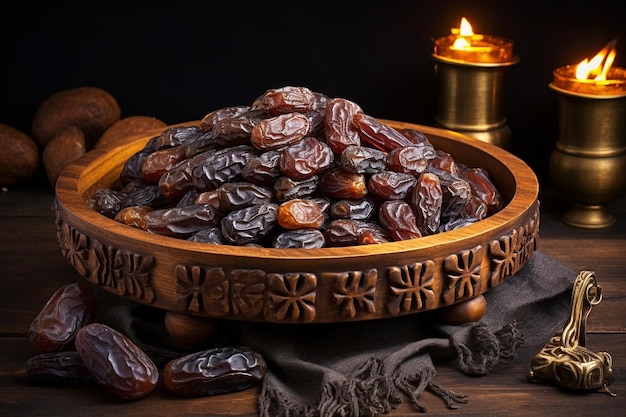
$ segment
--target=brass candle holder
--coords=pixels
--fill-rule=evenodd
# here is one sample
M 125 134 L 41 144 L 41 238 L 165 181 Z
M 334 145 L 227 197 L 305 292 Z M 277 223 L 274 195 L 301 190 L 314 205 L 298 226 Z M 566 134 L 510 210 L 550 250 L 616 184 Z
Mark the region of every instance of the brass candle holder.
M 607 66 L 602 71 L 603 77 L 591 79 L 576 77 L 581 65 L 587 60 L 577 66 L 568 65 L 555 70 L 553 82 L 548 86 L 558 94 L 559 102 L 559 133 L 550 161 L 550 175 L 553 183 L 563 191 L 572 201 L 572 206 L 562 217 L 563 222 L 574 227 L 593 229 L 604 228 L 613 224 L 616 218 L 608 212 L 607 203 L 622 193 L 626 187 L 626 68 Z M 610 54 L 611 43 L 597 55 Z
M 494 144 L 508 150 L 511 146 L 512 135 L 503 112 L 504 83 L 505 75 L 509 68 L 519 62 L 519 58 L 514 57 L 510 60 L 501 62 L 467 62 L 448 58 L 435 53 L 431 56 L 436 61 L 435 70 L 438 82 L 438 92 L 437 113 L 435 121 L 437 126 L 462 133 L 488 143 Z

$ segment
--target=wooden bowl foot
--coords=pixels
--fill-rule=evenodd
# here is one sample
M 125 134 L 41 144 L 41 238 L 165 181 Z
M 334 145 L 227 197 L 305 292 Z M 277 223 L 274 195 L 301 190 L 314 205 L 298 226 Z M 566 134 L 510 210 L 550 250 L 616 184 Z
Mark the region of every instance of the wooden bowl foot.
M 486 311 L 487 305 L 486 299 L 482 294 L 469 299 L 449 306 L 444 307 L 439 310 L 442 318 L 446 323 L 453 325 L 458 325 L 478 321 L 482 318 Z
M 194 316 L 187 314 L 168 311 L 165 315 L 165 327 L 174 340 L 184 349 L 192 350 L 198 347 L 208 339 L 213 334 L 215 327 L 215 319 L 203 317 Z

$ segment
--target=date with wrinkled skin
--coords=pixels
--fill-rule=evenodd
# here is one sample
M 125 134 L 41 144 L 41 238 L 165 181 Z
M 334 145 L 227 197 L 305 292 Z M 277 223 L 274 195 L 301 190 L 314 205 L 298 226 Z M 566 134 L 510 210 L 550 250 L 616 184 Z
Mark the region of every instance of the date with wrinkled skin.
M 334 202 L 330 207 L 329 215 L 334 219 L 347 218 L 357 220 L 368 220 L 372 218 L 378 208 L 378 205 L 373 196 L 369 195 L 361 199 L 342 199 Z
M 269 117 L 268 113 L 262 110 L 253 110 L 251 111 L 234 117 L 221 120 L 214 125 L 212 132 L 215 142 L 221 147 L 226 147 L 249 144 L 252 130 L 255 125 L 261 121 Z
M 94 380 L 84 364 L 80 356 L 77 351 L 66 351 L 64 352 L 55 352 L 41 353 L 33 356 L 28 359 L 26 365 L 26 374 L 28 382 L 32 384 L 43 385 L 70 385 L 83 386 L 96 384 Z
M 228 213 L 221 221 L 221 228 L 223 237 L 228 244 L 242 245 L 250 243 L 256 243 L 267 235 L 276 226 L 277 222 L 278 204 L 272 203 L 262 203 Z
M 272 117 L 261 121 L 253 127 L 250 140 L 254 147 L 261 150 L 271 150 L 286 147 L 299 141 L 309 134 L 310 130 L 310 122 L 306 115 L 297 112 L 293 112 Z
M 206 243 L 211 244 L 216 244 L 220 245 L 225 244 L 221 230 L 221 228 L 217 227 L 211 227 L 209 228 L 203 229 L 191 235 L 187 240 L 189 241 Z
M 247 389 L 260 382 L 267 372 L 267 366 L 262 356 L 248 347 L 228 346 L 199 351 L 168 362 L 163 371 L 163 380 L 165 388 L 171 393 L 183 397 L 197 397 L 217 395 L 241 391 Z
M 273 150 L 264 152 L 257 156 L 252 157 L 248 163 L 243 169 L 241 175 L 243 179 L 254 184 L 261 185 L 271 185 L 276 179 L 282 175 L 279 165 L 281 156 L 281 152 L 276 150 Z
M 192 205 L 154 210 L 143 217 L 146 224 L 146 230 L 151 233 L 167 236 L 185 239 L 199 230 L 217 225 L 221 219 L 221 214 L 212 206 L 208 204 L 196 204 Z
M 309 88 L 298 86 L 287 86 L 279 88 L 267 90 L 261 98 L 261 105 L 263 109 L 273 115 L 276 115 L 295 112 L 305 113 L 314 109 L 318 100 L 317 96 Z
M 125 195 L 120 204 L 121 208 L 136 206 L 143 206 L 150 207 L 155 209 L 164 207 L 167 203 L 167 200 L 163 194 L 161 194 L 159 187 L 156 185 L 146 185 L 130 192 Z
M 319 229 L 324 223 L 324 214 L 317 203 L 315 201 L 304 199 L 292 199 L 281 204 L 278 208 L 277 218 L 279 226 L 285 229 L 292 230 L 306 228 Z
M 319 190 L 322 195 L 333 198 L 344 198 L 359 199 L 365 197 L 368 193 L 366 178 L 364 174 L 352 173 L 347 171 L 339 167 L 330 168 L 320 174 L 319 186 Z
M 435 154 L 430 154 L 431 158 L 426 157 L 428 154 L 424 152 L 430 150 L 426 147 L 417 145 L 407 146 L 394 149 L 387 154 L 387 169 L 392 171 L 412 174 L 413 175 L 418 175 L 426 170 L 429 165 L 429 161 Z
M 429 160 L 429 168 L 432 168 L 436 170 L 446 171 L 447 172 L 454 175 L 458 175 L 459 169 L 456 162 L 452 156 L 448 153 L 440 150 L 435 150 L 435 157 Z
M 317 191 L 319 184 L 319 176 L 314 176 L 301 180 L 296 180 L 286 176 L 281 176 L 275 181 L 273 186 L 274 194 L 278 202 L 284 202 L 291 199 L 308 197 Z
M 301 180 L 318 174 L 327 169 L 334 161 L 334 154 L 327 144 L 311 136 L 307 136 L 300 141 L 282 150 L 279 162 L 279 168 L 284 175 L 297 180 Z
M 204 191 L 218 188 L 222 184 L 232 181 L 242 173 L 243 168 L 258 152 L 253 146 L 247 145 L 239 145 L 210 152 L 191 171 L 192 183 L 198 190 Z
M 187 192 L 194 187 L 193 171 L 201 165 L 211 160 L 212 156 L 216 151 L 214 149 L 210 149 L 200 153 L 184 160 L 163 174 L 159 180 L 157 185 L 161 194 L 169 200 L 173 200 L 181 198 Z
M 89 372 L 98 384 L 118 397 L 127 400 L 135 400 L 145 397 L 156 387 L 159 377 L 158 369 L 148 355 L 130 340 L 127 336 L 108 326 L 98 323 L 93 323 L 81 328 L 76 337 L 76 349 Z
M 473 195 L 484 201 L 487 209 L 487 214 L 492 214 L 500 210 L 503 205 L 503 200 L 498 190 L 491 180 L 486 170 L 482 168 L 470 168 L 458 163 L 459 169 L 459 176 L 469 183 Z M 473 216 L 477 218 L 481 216 Z
M 142 177 L 147 183 L 156 184 L 164 173 L 182 161 L 187 158 L 185 147 L 180 145 L 158 150 L 148 155 L 143 162 L 141 169 Z
M 296 230 L 288 230 L 277 234 L 273 240 L 272 245 L 273 248 L 279 248 L 286 249 L 290 248 L 309 249 L 321 248 L 325 246 L 325 241 L 323 232 L 318 229 L 298 229 Z
M 356 113 L 353 118 L 353 124 L 358 132 L 360 137 L 361 141 L 367 143 L 376 148 L 387 152 L 399 147 L 409 146 L 413 144 L 408 138 L 395 129 L 381 122 L 375 118 L 364 113 Z
M 90 198 L 88 202 L 91 208 L 109 218 L 113 218 L 121 208 L 121 202 L 126 194 L 119 191 L 108 188 L 104 188 L 96 191 Z
M 389 171 L 384 171 L 372 175 L 369 179 L 367 185 L 369 192 L 386 200 L 391 200 L 404 199 L 417 181 L 414 175 L 399 172 Z
M 365 174 L 372 174 L 383 171 L 387 169 L 387 153 L 367 146 L 349 145 L 343 150 L 340 156 L 340 166 L 347 171 L 354 173 Z
M 349 100 L 341 98 L 333 98 L 326 104 L 325 117 L 325 126 L 326 142 L 336 154 L 341 154 L 347 146 L 354 145 L 361 145 L 361 140 L 358 132 L 353 125 L 353 118 L 355 114 L 363 112 L 360 106 Z
M 412 239 L 423 237 L 417 226 L 415 215 L 408 203 L 403 200 L 387 200 L 380 205 L 378 216 L 379 222 L 383 228 L 392 239 L 396 241 Z
M 440 225 L 443 197 L 440 181 L 438 176 L 432 173 L 424 172 L 417 177 L 417 181 L 407 197 L 407 201 L 415 214 L 416 222 L 418 228 L 423 236 L 430 235 L 437 233 Z
M 230 211 L 237 210 L 254 205 L 272 201 L 274 198 L 272 189 L 268 187 L 260 186 L 246 182 L 230 182 L 222 185 L 217 189 L 217 196 L 219 200 L 219 209 L 225 213 Z
M 204 132 L 211 131 L 216 123 L 222 120 L 231 118 L 236 117 L 248 112 L 252 109 L 250 106 L 232 106 L 228 107 L 224 107 L 210 112 L 203 117 L 201 121 L 200 126 Z
M 462 214 L 472 195 L 471 188 L 468 182 L 455 175 L 443 170 L 435 170 L 428 168 L 439 177 L 442 191 L 442 210 L 441 217 L 443 222 L 449 222 L 458 219 Z
M 130 206 L 122 209 L 115 215 L 114 220 L 123 224 L 142 230 L 146 230 L 147 226 L 147 222 L 145 220 L 146 215 L 154 210 L 150 207 L 144 206 Z
M 56 352 L 62 350 L 73 342 L 80 328 L 94 320 L 97 309 L 97 301 L 92 289 L 87 283 L 68 283 L 55 291 L 31 323 L 28 332 L 31 343 L 39 352 Z
M 382 227 L 378 224 L 372 221 L 364 221 L 349 219 L 337 219 L 330 222 L 324 233 L 327 245 L 330 246 L 345 246 L 386 243 L 389 242 L 390 238 Z

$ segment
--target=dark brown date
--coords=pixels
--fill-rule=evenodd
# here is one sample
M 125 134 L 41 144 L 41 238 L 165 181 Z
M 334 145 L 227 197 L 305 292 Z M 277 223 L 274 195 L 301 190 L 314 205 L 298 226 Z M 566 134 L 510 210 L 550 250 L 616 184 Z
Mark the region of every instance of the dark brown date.
M 273 230 L 277 223 L 277 219 L 278 205 L 274 203 L 264 203 L 231 212 L 224 217 L 221 222 L 221 228 L 223 237 L 228 244 L 242 245 L 250 243 L 255 243 L 263 238 Z
M 210 112 L 203 117 L 201 121 L 200 126 L 205 132 L 213 129 L 214 125 L 218 122 L 222 120 L 231 118 L 236 117 L 248 112 L 252 109 L 250 106 L 231 106 L 218 109 Z
M 147 231 L 156 234 L 184 239 L 196 232 L 202 229 L 215 226 L 219 223 L 221 216 L 219 212 L 212 206 L 208 204 L 195 204 L 187 206 L 159 209 L 146 214 L 144 217 Z
M 413 175 L 417 175 L 425 171 L 429 164 L 429 160 L 434 157 L 434 153 L 430 153 L 430 158 L 428 158 L 426 152 L 431 151 L 428 147 L 416 145 L 410 146 L 400 147 L 390 151 L 387 156 L 387 169 L 392 171 L 412 174 Z
M 245 180 L 258 185 L 271 185 L 282 173 L 279 166 L 281 156 L 281 152 L 276 150 L 270 150 L 251 158 L 249 162 L 243 168 L 241 175 Z
M 193 156 L 184 160 L 163 174 L 158 183 L 159 191 L 169 200 L 174 200 L 180 198 L 191 189 L 194 188 L 193 175 L 193 171 L 200 165 L 211 160 L 212 156 L 216 151 L 213 148 Z
M 417 181 L 414 175 L 399 172 L 389 171 L 384 171 L 372 175 L 369 179 L 367 185 L 369 192 L 386 200 L 393 199 L 404 199 Z
M 121 202 L 125 195 L 119 191 L 108 188 L 96 190 L 90 198 L 88 202 L 91 208 L 109 218 L 113 218 L 121 208 Z
M 457 164 L 459 168 L 459 176 L 469 183 L 473 195 L 479 198 L 485 202 L 488 214 L 492 214 L 500 210 L 503 205 L 503 200 L 498 190 L 491 180 L 486 170 L 482 168 L 470 168 L 461 164 Z
M 355 114 L 362 113 L 361 107 L 351 101 L 341 98 L 333 98 L 326 104 L 325 117 L 325 133 L 327 143 L 336 154 L 341 154 L 348 145 L 361 145 L 361 140 L 358 132 L 353 125 L 353 118 Z
M 84 282 L 66 284 L 55 291 L 38 314 L 31 323 L 29 329 L 29 338 L 34 347 L 40 352 L 53 352 L 60 351 L 73 342 L 80 328 L 92 321 L 95 317 L 97 309 L 97 301 L 90 286 Z
M 267 366 L 262 356 L 258 353 L 246 347 L 229 346 L 215 348 L 196 352 L 171 361 L 165 367 L 163 371 L 163 380 L 165 388 L 171 393 L 183 397 L 193 397 L 210 396 L 241 391 L 247 389 L 260 382 L 267 371 Z
M 291 199 L 298 198 L 303 198 L 311 196 L 318 188 L 319 182 L 318 176 L 314 176 L 301 180 L 295 180 L 286 176 L 280 176 L 275 182 L 273 186 L 274 194 L 278 202 L 284 202 Z
M 158 369 L 148 355 L 123 334 L 108 326 L 98 323 L 93 323 L 81 328 L 76 337 L 76 349 L 89 372 L 97 383 L 110 392 L 122 399 L 133 400 L 145 397 L 155 388 L 159 378 Z
M 144 206 L 156 209 L 164 207 L 167 203 L 167 199 L 160 191 L 159 187 L 156 185 L 146 185 L 130 192 L 125 195 L 120 204 L 122 208 L 134 206 Z
M 210 190 L 198 193 L 192 204 L 207 204 L 212 206 L 216 209 L 219 214 L 225 213 L 226 211 L 221 205 L 219 194 L 219 187 L 218 189 Z
M 272 247 L 277 248 L 289 248 L 308 249 L 321 248 L 325 246 L 324 234 L 318 229 L 299 229 L 295 230 L 289 230 L 279 233 L 273 240 Z
M 267 90 L 263 95 L 261 99 L 261 104 L 262 108 L 271 114 L 275 115 L 296 112 L 304 113 L 313 110 L 317 102 L 317 97 L 310 89 L 303 87 L 286 86 L 280 88 Z
M 422 237 L 421 233 L 417 226 L 415 215 L 408 203 L 402 200 L 387 200 L 380 205 L 378 216 L 379 222 L 383 228 L 392 239 L 396 241 L 411 239 Z
M 249 145 L 239 145 L 210 152 L 205 159 L 200 160 L 198 165 L 193 168 L 191 172 L 193 185 L 199 190 L 204 191 L 218 188 L 222 184 L 229 182 L 237 178 L 242 172 L 244 166 L 258 153 L 255 148 Z
M 268 113 L 262 110 L 254 110 L 234 117 L 221 120 L 214 125 L 212 132 L 215 142 L 221 147 L 227 147 L 241 145 L 250 143 L 251 133 L 254 126 L 261 121 L 269 117 Z
M 320 193 L 324 196 L 334 198 L 342 198 L 359 199 L 364 197 L 368 194 L 368 190 L 365 176 L 361 174 L 349 172 L 339 167 L 330 168 L 320 174 L 319 189 Z
M 407 201 L 415 214 L 417 226 L 423 236 L 437 233 L 440 224 L 443 198 L 441 186 L 438 176 L 432 173 L 424 172 L 417 177 L 417 182 L 409 193 Z
M 432 170 L 439 178 L 442 190 L 442 212 L 441 217 L 443 222 L 449 222 L 458 219 L 462 214 L 472 195 L 470 186 L 466 181 L 455 175 L 443 170 Z
M 74 351 L 66 351 L 64 352 L 57 352 L 41 353 L 31 357 L 27 360 L 26 367 L 26 375 L 29 383 L 41 385 L 91 385 L 96 383 L 84 364 L 78 352 Z
M 309 120 L 304 114 L 295 112 L 280 115 L 265 119 L 256 124 L 252 130 L 250 139 L 252 144 L 258 149 L 263 150 L 269 150 L 278 149 L 296 143 L 309 134 L 310 130 L 310 124 Z
M 327 144 L 311 136 L 307 136 L 300 141 L 284 149 L 281 153 L 279 164 L 279 168 L 284 175 L 297 180 L 301 180 L 318 174 L 327 169 L 334 162 L 334 153 Z
M 386 163 L 387 153 L 384 152 L 377 149 L 365 146 L 348 145 L 341 154 L 340 159 L 340 166 L 345 170 L 353 173 L 368 174 L 372 174 L 386 170 L 387 162 Z
M 358 132 L 362 142 L 365 142 L 383 151 L 387 152 L 399 147 L 409 146 L 413 144 L 408 138 L 395 129 L 385 124 L 373 117 L 364 113 L 356 113 L 353 118 L 353 124 Z
M 317 203 L 315 201 L 304 199 L 292 199 L 281 204 L 278 208 L 277 216 L 278 224 L 285 229 L 292 230 L 304 228 L 308 228 L 319 229 L 324 223 L 324 214 Z
M 435 157 L 429 160 L 429 168 L 433 168 L 437 170 L 445 171 L 454 175 L 458 175 L 459 169 L 453 157 L 449 153 L 439 150 L 435 150 Z
M 225 244 L 221 230 L 221 228 L 217 227 L 212 227 L 210 228 L 202 229 L 190 236 L 187 240 L 195 242 L 199 242 L 213 244 Z
M 368 220 L 373 217 L 378 207 L 378 206 L 373 196 L 368 195 L 361 199 L 344 199 L 334 202 L 330 207 L 330 216 L 335 219 L 347 218 L 357 220 Z
M 187 158 L 185 147 L 182 145 L 178 145 L 156 151 L 148 155 L 143 162 L 141 169 L 142 176 L 147 183 L 156 184 L 164 173 L 172 168 L 183 160 Z
M 230 211 L 237 210 L 253 205 L 260 204 L 273 200 L 273 191 L 271 188 L 260 186 L 246 182 L 231 182 L 221 185 L 217 190 L 217 196 L 219 200 L 219 209 L 225 213 Z
M 385 230 L 378 224 L 373 222 L 348 219 L 338 219 L 330 222 L 324 233 L 327 245 L 330 246 L 346 246 L 385 243 L 391 241 Z

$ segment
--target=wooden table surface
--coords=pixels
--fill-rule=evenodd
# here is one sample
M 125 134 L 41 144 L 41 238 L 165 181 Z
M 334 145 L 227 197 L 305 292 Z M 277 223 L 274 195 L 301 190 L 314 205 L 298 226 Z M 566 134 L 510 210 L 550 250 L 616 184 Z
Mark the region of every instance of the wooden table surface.
M 238 393 L 195 399 L 172 399 L 160 388 L 142 400 L 131 402 L 114 399 L 97 387 L 45 387 L 29 385 L 25 373 L 26 360 L 35 353 L 27 336 L 29 325 L 51 294 L 62 285 L 81 279 L 61 254 L 57 243 L 52 204 L 54 196 L 51 188 L 30 186 L 12 188 L 0 194 L 0 416 L 85 416 L 257 416 L 257 387 Z M 441 400 L 427 391 L 422 394 L 421 401 L 428 409 L 426 416 L 503 416 L 563 416 L 623 415 L 626 404 L 626 254 L 626 197 L 621 197 L 610 203 L 610 209 L 617 219 L 615 226 L 602 230 L 585 230 L 566 226 L 560 220 L 560 214 L 568 204 L 556 190 L 541 190 L 540 250 L 576 270 L 595 270 L 604 295 L 603 301 L 593 309 L 587 323 L 587 347 L 594 351 L 607 351 L 613 356 L 615 381 L 611 387 L 618 395 L 614 397 L 598 392 L 571 392 L 546 384 L 531 383 L 526 379 L 529 363 L 517 361 L 498 367 L 490 375 L 472 378 L 452 369 L 439 369 L 436 378 L 437 383 L 469 397 L 469 402 L 449 411 Z M 423 415 L 405 401 L 388 415 L 393 416 Z

